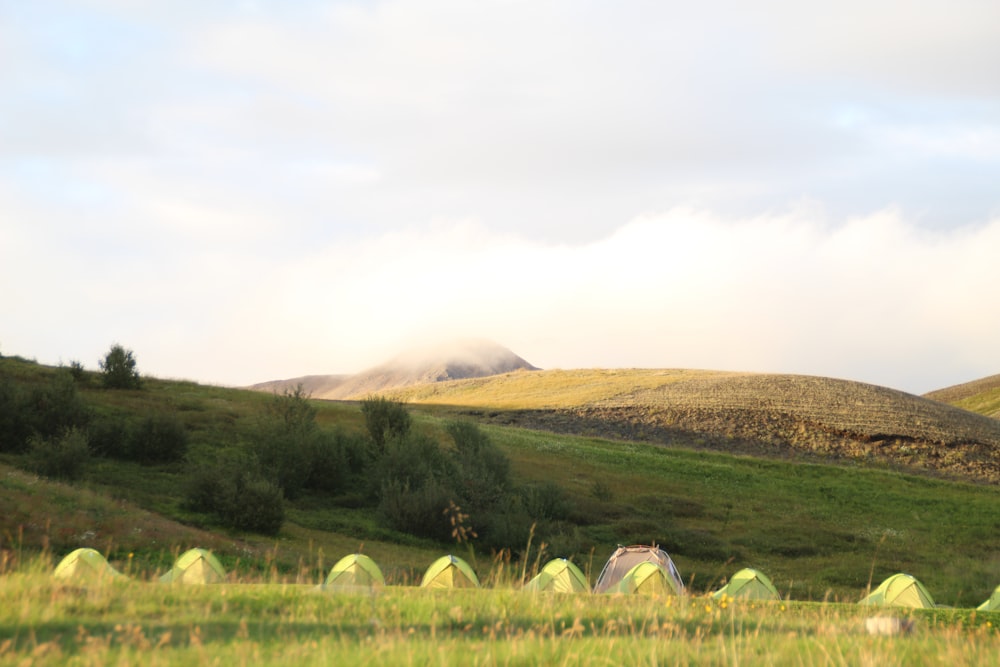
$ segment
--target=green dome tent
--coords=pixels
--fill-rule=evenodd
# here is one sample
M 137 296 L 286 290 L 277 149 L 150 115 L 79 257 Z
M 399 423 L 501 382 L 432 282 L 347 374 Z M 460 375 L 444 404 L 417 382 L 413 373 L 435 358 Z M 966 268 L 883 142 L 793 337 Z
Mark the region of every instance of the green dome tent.
M 440 558 L 430 565 L 425 573 L 420 586 L 426 588 L 478 588 L 480 584 L 477 576 L 470 566 L 462 559 L 452 555 L 448 555 Z
M 752 568 L 744 568 L 733 575 L 727 584 L 713 593 L 712 598 L 719 599 L 724 597 L 754 600 L 781 600 L 780 595 L 768 577 L 762 573 Z
M 159 582 L 166 583 L 207 584 L 224 582 L 227 574 L 221 564 L 211 552 L 198 548 L 194 548 L 187 551 L 178 558 L 172 569 L 159 578 Z
M 351 554 L 338 561 L 331 570 L 323 585 L 324 589 L 333 590 L 367 589 L 372 587 L 385 585 L 383 573 L 375 562 L 369 557 L 363 554 Z
M 977 607 L 977 610 L 982 611 L 989 611 L 1000 612 L 1000 584 L 994 590 L 990 598 L 981 605 Z
M 590 593 L 590 586 L 585 576 L 573 562 L 559 557 L 548 562 L 537 575 L 524 585 L 524 590 L 535 592 L 546 591 L 564 593 Z
M 684 592 L 684 585 L 678 570 L 668 554 L 657 546 L 634 545 L 632 546 L 619 546 L 609 559 L 602 570 L 594 587 L 594 593 L 600 593 L 607 592 L 617 586 L 627 572 L 640 563 L 650 562 L 661 566 L 673 582 L 672 586 L 679 594 Z
M 618 584 L 604 592 L 611 593 L 617 593 L 661 596 L 680 595 L 681 591 L 676 582 L 663 567 L 654 562 L 646 561 L 636 565 L 628 571 Z
M 53 573 L 53 578 L 71 580 L 78 582 L 93 582 L 120 577 L 124 576 L 111 566 L 102 554 L 91 548 L 78 548 L 64 557 L 56 567 Z
M 933 608 L 935 604 L 932 597 L 923 584 L 909 574 L 897 573 L 884 580 L 877 589 L 858 603 L 863 605 L 904 607 L 917 608 Z

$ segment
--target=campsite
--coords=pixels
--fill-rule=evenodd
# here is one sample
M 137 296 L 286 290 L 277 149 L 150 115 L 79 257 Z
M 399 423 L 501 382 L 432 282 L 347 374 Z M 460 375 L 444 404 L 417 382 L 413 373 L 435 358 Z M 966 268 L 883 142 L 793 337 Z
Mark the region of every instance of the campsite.
M 586 435 L 505 424 L 503 406 L 479 408 L 452 397 L 446 404 L 406 402 L 411 429 L 437 442 L 463 441 L 510 467 L 506 501 L 527 512 L 497 511 L 506 524 L 484 523 L 473 504 L 445 507 L 449 530 L 443 538 L 406 533 L 365 502 L 360 490 L 328 491 L 310 481 L 285 502 L 281 529 L 271 534 L 225 526 L 225 515 L 195 511 L 180 493 L 192 470 L 180 461 L 145 461 L 94 453 L 75 481 L 36 473 L 30 453 L 0 453 L 4 529 L 0 589 L 0 660 L 59 664 L 73 657 L 104 663 L 153 656 L 163 664 L 222 662 L 323 663 L 335 655 L 346 664 L 433 662 L 442 664 L 587 663 L 611 659 L 679 663 L 769 661 L 781 663 L 995 664 L 1000 646 L 997 615 L 998 491 L 996 485 L 873 458 L 822 457 L 815 451 L 770 456 L 720 450 L 690 442 L 671 447 L 650 439 Z M 173 415 L 190 435 L 186 456 L 200 465 L 239 454 L 230 445 L 242 431 L 275 433 L 261 417 L 278 408 L 311 408 L 316 430 L 341 443 L 365 428 L 364 402 L 326 401 L 147 378 L 140 390 L 110 391 L 86 376 L 74 386 L 77 398 L 105 421 L 137 414 L 136 429 L 158 412 Z M 6 357 L 0 363 L 10 385 L 27 392 L 58 386 L 66 371 Z M 885 598 L 895 575 L 911 576 L 932 606 L 858 604 L 869 596 Z M 647 562 L 610 563 L 617 549 L 656 544 L 666 557 Z M 547 398 L 572 394 L 564 373 L 531 376 L 550 385 Z M 54 576 L 71 553 L 77 557 L 64 568 L 98 568 L 90 582 Z M 605 376 L 604 390 L 650 382 L 650 374 Z M 514 536 L 506 549 L 479 546 L 504 534 Z M 471 393 L 467 382 L 443 383 L 438 390 Z M 524 422 L 527 398 L 511 417 Z M 615 571 L 616 582 L 602 584 L 603 571 Z M 491 382 L 524 382 L 517 373 Z M 962 424 L 981 423 L 961 412 Z

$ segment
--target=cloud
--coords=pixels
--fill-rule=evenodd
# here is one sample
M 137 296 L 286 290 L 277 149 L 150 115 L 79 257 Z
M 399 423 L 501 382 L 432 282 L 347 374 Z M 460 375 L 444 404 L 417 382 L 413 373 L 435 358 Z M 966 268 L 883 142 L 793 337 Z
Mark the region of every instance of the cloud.
M 410 340 L 469 335 L 497 339 L 540 366 L 657 365 L 818 372 L 925 389 L 995 371 L 996 358 L 983 342 L 998 330 L 995 316 L 979 304 L 994 272 L 1000 170 L 997 5 L 970 0 L 920 3 L 847 1 L 823 10 L 791 2 L 623 3 L 421 0 L 365 2 L 218 3 L 88 0 L 49 11 L 24 2 L 0 9 L 0 281 L 6 303 L 0 326 L 4 351 L 93 360 L 115 339 L 132 347 L 153 372 L 237 383 L 305 373 L 352 371 L 384 360 Z
M 991 334 L 1000 329 L 1000 316 L 980 305 L 1000 271 L 990 259 L 1000 248 L 1000 222 L 948 232 L 928 232 L 890 210 L 834 224 L 799 213 L 730 221 L 707 212 L 680 209 L 636 219 L 600 241 L 581 246 L 551 245 L 494 233 L 475 223 L 438 224 L 326 249 L 263 278 L 231 315 L 232 324 L 251 320 L 253 309 L 265 315 L 242 337 L 250 347 L 269 348 L 256 338 L 297 341 L 283 353 L 304 373 L 327 370 L 358 371 L 420 341 L 486 336 L 509 346 L 531 362 L 544 367 L 692 367 L 831 375 L 927 391 L 943 376 L 956 381 L 988 373 L 999 364 Z

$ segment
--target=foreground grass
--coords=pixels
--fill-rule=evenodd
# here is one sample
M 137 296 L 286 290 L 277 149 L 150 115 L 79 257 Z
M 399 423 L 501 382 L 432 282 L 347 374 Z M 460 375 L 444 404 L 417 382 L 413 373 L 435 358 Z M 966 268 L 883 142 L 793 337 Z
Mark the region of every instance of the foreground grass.
M 235 584 L 198 587 L 128 581 L 76 587 L 55 581 L 38 565 L 0 577 L 0 663 L 9 664 L 294 664 L 380 665 L 389 664 L 493 665 L 498 664 L 880 664 L 1000 664 L 1000 615 L 942 609 L 896 613 L 913 620 L 914 632 L 898 637 L 871 637 L 864 632 L 864 619 L 878 612 L 851 604 L 716 602 L 703 597 L 672 598 L 531 594 L 509 588 L 443 591 L 391 586 L 363 595 L 321 593 L 311 585 Z

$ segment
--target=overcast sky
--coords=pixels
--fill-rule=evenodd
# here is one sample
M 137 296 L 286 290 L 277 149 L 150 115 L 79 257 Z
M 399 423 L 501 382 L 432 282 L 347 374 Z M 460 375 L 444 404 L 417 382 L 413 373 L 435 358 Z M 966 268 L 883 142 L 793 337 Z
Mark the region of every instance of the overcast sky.
M 734 1 L 424 0 L 289 2 L 80 0 L 75 2 L 0 0 L 0 353 L 92 368 L 114 342 L 133 350 L 142 373 L 232 386 L 309 374 L 358 372 L 417 344 L 469 337 L 491 338 L 542 368 L 647 367 L 804 373 L 859 380 L 919 393 L 1000 372 L 1000 4 L 995 0 Z

